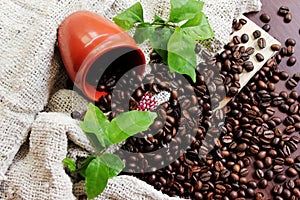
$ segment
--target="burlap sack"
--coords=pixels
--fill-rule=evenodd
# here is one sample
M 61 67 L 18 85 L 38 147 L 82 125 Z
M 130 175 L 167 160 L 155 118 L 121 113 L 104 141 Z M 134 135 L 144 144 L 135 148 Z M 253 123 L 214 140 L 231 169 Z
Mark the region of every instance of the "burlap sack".
M 42 1 L 38 0 L 9 0 L 0 2 L 0 88 L 0 138 L 1 142 L 0 149 L 0 181 L 4 180 L 0 186 L 0 199 L 12 197 L 16 199 L 72 199 L 70 179 L 63 172 L 61 161 L 67 154 L 67 130 L 69 126 L 63 123 L 65 118 L 70 118 L 65 115 L 60 116 L 61 122 L 55 120 L 57 114 L 40 114 L 34 122 L 36 115 L 44 110 L 50 95 L 66 85 L 65 81 L 67 76 L 59 60 L 58 52 L 54 52 L 55 47 L 57 28 L 63 19 L 70 14 L 78 10 L 88 10 L 96 12 L 110 19 L 137 1 L 133 0 L 65 0 L 61 1 L 53 0 Z M 217 50 L 228 40 L 233 16 L 238 15 L 243 12 L 259 10 L 261 5 L 260 0 L 206 0 L 205 11 L 215 32 L 216 36 L 211 44 L 216 44 L 211 48 Z M 142 0 L 145 11 L 145 19 L 150 19 L 155 12 L 164 17 L 168 16 L 169 0 L 158 0 L 150 1 Z M 88 151 L 93 151 L 77 125 L 76 134 L 68 135 L 75 143 Z M 29 153 L 20 152 L 23 156 L 14 159 L 22 144 L 26 142 L 31 128 Z M 108 187 L 108 196 L 114 193 L 122 194 L 123 188 Z M 141 47 L 147 56 L 151 50 L 146 42 Z M 67 108 L 58 106 L 62 113 Z M 41 151 L 36 151 L 32 146 L 36 146 Z M 53 169 L 57 169 L 51 175 L 50 171 Z M 40 184 L 43 179 L 46 185 Z M 113 179 L 111 184 L 116 184 Z M 64 106 L 69 107 L 68 102 Z M 62 138 L 58 141 L 54 138 Z M 63 188 L 59 186 L 66 184 Z M 136 188 L 132 190 L 141 191 Z M 112 188 L 112 193 L 109 188 Z

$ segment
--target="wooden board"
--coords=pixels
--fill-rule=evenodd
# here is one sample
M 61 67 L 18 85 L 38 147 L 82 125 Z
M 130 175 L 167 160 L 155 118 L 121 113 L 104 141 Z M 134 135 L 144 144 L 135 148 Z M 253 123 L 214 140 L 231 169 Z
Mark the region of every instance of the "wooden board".
M 255 48 L 255 53 L 251 55 L 249 60 L 253 62 L 254 66 L 254 70 L 250 72 L 246 72 L 245 69 L 241 75 L 240 73 L 240 82 L 241 88 L 240 86 L 239 93 L 243 88 L 249 81 L 262 67 L 267 61 L 267 60 L 273 56 L 277 53 L 270 48 L 272 44 L 280 44 L 280 42 L 274 38 L 269 34 L 261 28 L 258 26 L 252 21 L 245 16 L 243 15 L 237 18 L 237 20 L 238 20 L 242 18 L 246 20 L 247 20 L 247 24 L 244 25 L 243 28 L 238 31 L 235 31 L 231 36 L 231 40 L 236 35 L 240 36 L 245 33 L 249 35 L 249 41 L 245 44 L 240 44 L 239 46 L 251 47 Z M 266 39 L 266 46 L 264 49 L 260 49 L 257 44 L 258 39 L 254 39 L 253 35 L 252 34 L 255 30 L 259 30 L 261 33 L 261 37 Z M 221 101 L 219 106 L 217 109 L 224 107 L 232 98 L 233 97 L 227 97 L 222 101 Z M 256 61 L 255 55 L 257 53 L 261 53 L 264 57 L 264 61 L 260 62 Z M 221 52 L 224 50 L 220 51 Z

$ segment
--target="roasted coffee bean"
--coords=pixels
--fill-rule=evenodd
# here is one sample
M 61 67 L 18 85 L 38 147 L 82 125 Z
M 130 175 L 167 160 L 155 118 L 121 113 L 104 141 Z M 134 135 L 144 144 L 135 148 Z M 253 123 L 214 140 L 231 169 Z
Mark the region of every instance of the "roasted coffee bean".
M 269 167 L 272 166 L 272 158 L 268 156 L 267 158 L 266 156 L 264 163 L 265 167 Z
M 264 165 L 262 161 L 258 160 L 256 160 L 254 164 L 254 166 L 258 169 L 263 169 L 264 167 Z
M 242 34 L 241 39 L 242 44 L 243 43 L 247 43 L 249 40 L 249 36 L 246 34 Z
M 298 113 L 299 109 L 299 104 L 293 104 L 291 105 L 289 110 L 290 114 L 294 114 Z
M 271 28 L 272 27 L 268 24 L 266 24 L 262 26 L 262 29 L 266 31 L 267 33 Z
M 293 46 L 288 46 L 287 49 L 287 55 L 290 56 L 294 54 L 295 52 L 295 50 Z
M 264 173 L 262 169 L 257 169 L 255 172 L 256 177 L 259 179 L 264 178 Z
M 290 12 L 284 16 L 284 22 L 287 23 L 291 22 L 292 20 L 292 14 Z
M 242 177 L 246 177 L 247 176 L 249 172 L 247 168 L 244 168 L 240 170 L 240 174 Z
M 287 60 L 287 65 L 289 66 L 293 66 L 296 62 L 297 61 L 296 57 L 292 56 L 288 58 L 290 59 Z
M 248 147 L 246 143 L 242 143 L 238 145 L 236 149 L 238 151 L 245 151 Z
M 288 189 L 293 189 L 295 187 L 295 183 L 293 179 L 292 181 L 291 179 L 287 181 L 286 180 L 285 187 Z M 296 178 L 295 182 L 297 180 Z
M 286 170 L 286 174 L 291 177 L 294 177 L 298 175 L 298 173 L 296 169 L 292 167 L 291 167 Z
M 242 18 L 240 19 L 239 20 L 240 24 L 244 25 L 247 24 L 247 20 Z
M 264 49 L 266 46 L 266 40 L 263 38 L 259 38 L 257 42 L 257 44 L 260 49 Z
M 261 189 L 265 189 L 268 185 L 268 181 L 265 179 L 261 179 L 258 184 L 258 187 Z
M 274 181 L 277 183 L 282 183 L 287 180 L 286 179 L 287 177 L 283 174 L 279 174 L 275 176 Z
M 290 78 L 286 83 L 286 85 L 288 88 L 292 88 L 291 89 L 296 87 L 298 83 L 294 78 Z
M 287 80 L 289 78 L 289 74 L 285 71 L 281 71 L 279 75 L 281 80 Z
M 248 47 L 245 51 L 245 53 L 249 54 L 247 55 L 252 55 L 255 51 L 256 50 L 252 47 Z
M 238 36 L 234 36 L 233 39 L 234 44 L 240 44 L 241 42 L 241 38 Z
M 271 181 L 272 180 L 274 176 L 274 172 L 271 170 L 267 170 L 264 174 L 264 178 L 269 181 Z
M 289 9 L 287 6 L 281 6 L 278 11 L 278 13 L 280 16 L 284 16 L 289 13 L 290 10 Z
M 283 172 L 284 169 L 282 165 L 278 165 L 274 165 L 273 168 L 274 173 L 279 173 Z M 284 159 L 283 162 L 282 164 L 284 163 Z M 276 163 L 276 160 L 275 161 Z
M 296 40 L 291 38 L 289 38 L 285 41 L 285 45 L 288 47 L 289 46 L 295 46 L 296 44 Z
M 274 184 L 272 191 L 274 195 L 278 195 L 282 194 L 283 190 L 284 189 L 282 185 L 276 184 L 275 186 Z
M 264 56 L 260 53 L 257 53 L 255 56 L 258 62 L 262 62 L 264 60 Z
M 279 51 L 281 48 L 282 47 L 278 44 L 272 44 L 271 46 L 271 50 L 275 51 Z
M 261 32 L 259 30 L 255 30 L 253 33 L 254 39 L 260 38 L 261 36 Z
M 239 179 L 240 179 L 238 175 L 234 173 L 231 173 L 230 178 L 231 176 L 231 179 L 235 182 L 239 181 Z
M 200 175 L 200 179 L 202 182 L 206 182 L 210 180 L 211 176 L 211 174 L 207 172 L 208 173 L 204 173 Z
M 282 193 L 282 197 L 285 199 L 289 199 L 291 197 L 291 193 L 290 190 L 286 189 L 284 189 Z
M 264 13 L 260 15 L 260 20 L 265 23 L 268 23 L 271 19 L 271 18 L 268 14 Z
M 298 188 L 294 188 L 293 190 L 293 194 L 298 198 L 300 198 L 300 189 Z

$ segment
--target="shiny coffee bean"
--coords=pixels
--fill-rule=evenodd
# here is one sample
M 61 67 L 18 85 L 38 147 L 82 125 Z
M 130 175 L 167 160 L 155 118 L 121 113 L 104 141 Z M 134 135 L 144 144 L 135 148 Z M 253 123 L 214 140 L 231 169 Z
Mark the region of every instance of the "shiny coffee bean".
M 264 60 L 264 56 L 260 53 L 257 53 L 255 56 L 257 61 L 260 62 L 262 62 Z
M 282 47 L 278 44 L 272 44 L 271 46 L 271 50 L 275 51 L 279 51 L 281 48 Z
M 290 10 L 287 6 L 281 6 L 278 11 L 278 13 L 280 16 L 284 16 L 288 14 Z
M 242 44 L 243 43 L 247 43 L 249 41 L 249 37 L 248 34 L 242 34 L 241 39 Z
M 263 13 L 262 15 L 261 13 L 260 20 L 265 23 L 266 23 L 270 22 L 271 18 L 267 13 Z
M 284 22 L 286 23 L 290 23 L 292 20 L 292 14 L 290 12 L 284 16 Z
M 259 30 L 255 30 L 252 34 L 254 37 L 254 39 L 260 38 L 261 36 L 261 32 Z
M 268 24 L 266 24 L 262 26 L 262 29 L 266 31 L 266 32 L 270 32 L 269 31 L 271 28 L 272 27 Z
M 297 61 L 296 57 L 292 56 L 288 58 L 290 59 L 287 60 L 287 65 L 289 66 L 293 66 L 296 62 Z
M 296 44 L 296 40 L 292 38 L 288 38 L 285 42 L 285 45 L 288 46 L 295 46 Z
M 257 42 L 257 44 L 260 49 L 264 49 L 266 46 L 266 40 L 263 38 L 259 38 Z

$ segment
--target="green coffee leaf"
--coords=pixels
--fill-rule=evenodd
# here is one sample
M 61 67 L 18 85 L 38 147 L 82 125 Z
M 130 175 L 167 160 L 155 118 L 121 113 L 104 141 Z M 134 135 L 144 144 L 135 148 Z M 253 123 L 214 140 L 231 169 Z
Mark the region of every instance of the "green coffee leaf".
M 168 43 L 168 64 L 171 71 L 173 71 L 177 72 L 181 74 L 185 74 L 190 76 L 195 83 L 196 80 L 196 75 L 195 71 L 196 65 L 196 56 L 194 52 L 195 47 L 196 43 L 192 38 L 185 34 L 179 29 L 177 29 L 171 37 Z
M 96 138 L 103 148 L 104 147 L 108 145 L 108 141 L 104 138 L 104 132 L 106 132 L 106 130 L 107 126 L 108 128 L 109 122 L 106 117 L 100 109 L 96 106 L 90 103 L 88 107 L 88 110 L 84 118 L 84 122 L 80 122 L 80 126 L 84 132 L 92 134 L 94 134 Z M 94 141 L 94 137 L 90 136 L 87 134 L 93 144 L 97 147 L 97 141 Z
M 181 21 L 191 19 L 193 18 L 203 9 L 204 3 L 197 0 L 170 0 L 171 5 L 171 9 L 170 14 L 169 21 L 176 23 L 177 23 Z
M 71 172 L 72 170 L 72 172 L 76 171 L 76 165 L 75 161 L 69 158 L 65 158 L 64 160 L 63 158 L 63 162 L 64 166 L 69 168 Z
M 140 22 L 144 22 L 143 15 L 143 10 L 142 6 L 140 2 L 138 2 L 136 3 L 124 11 L 113 18 L 113 21 L 122 28 L 127 31 L 131 29 L 134 25 L 135 23 Z
M 171 35 L 173 34 L 174 30 L 173 30 L 169 27 L 163 27 L 159 28 L 156 28 L 153 34 L 150 38 L 150 43 L 153 48 L 162 58 L 165 64 L 167 64 L 168 60 L 167 45 Z
M 107 185 L 109 172 L 108 167 L 101 163 L 101 159 L 99 157 L 97 158 L 92 160 L 89 164 L 85 172 L 86 176 L 85 178 L 86 190 L 88 198 L 91 199 L 96 197 L 101 193 L 103 192 L 106 186 Z
M 77 169 L 77 171 L 82 177 L 86 177 L 86 172 L 85 174 L 86 169 L 91 161 L 97 157 L 91 156 L 90 156 L 86 158 L 82 163 L 79 169 Z
M 109 171 L 108 178 L 112 178 L 116 176 L 125 168 L 125 164 L 124 163 L 118 156 L 113 154 L 108 154 L 106 153 L 102 155 L 99 158 L 102 164 L 108 167 Z
M 154 19 L 154 23 L 165 23 L 165 21 L 160 17 L 156 14 L 155 13 Z
M 150 38 L 153 33 L 154 33 L 155 29 L 150 23 L 142 23 L 137 26 L 133 37 L 138 44 L 141 44 L 142 43 L 149 38 Z
M 193 19 L 191 19 L 181 26 L 183 32 L 185 33 L 195 40 L 203 40 L 208 39 L 213 37 L 214 35 L 213 31 L 207 19 L 207 18 L 203 12 L 199 12 Z
M 112 120 L 109 127 L 109 134 L 105 136 L 114 144 L 122 141 L 140 132 L 147 130 L 157 116 L 157 114 L 153 112 L 132 110 L 128 112 L 122 113 Z

